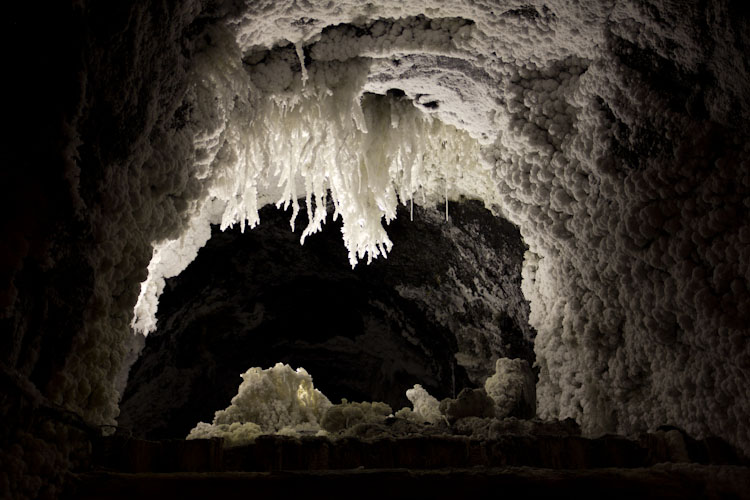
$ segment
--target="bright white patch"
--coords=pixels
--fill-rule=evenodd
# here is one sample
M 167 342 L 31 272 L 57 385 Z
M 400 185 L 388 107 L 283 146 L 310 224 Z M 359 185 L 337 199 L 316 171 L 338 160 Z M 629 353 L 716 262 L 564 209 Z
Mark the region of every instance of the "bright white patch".
M 469 135 L 420 112 L 409 102 L 362 94 L 367 73 L 362 64 L 329 63 L 310 67 L 308 83 L 299 92 L 289 96 L 276 96 L 258 101 L 255 118 L 242 133 L 225 144 L 227 162 L 218 165 L 218 181 L 211 191 L 212 196 L 228 201 L 222 220 L 222 229 L 237 223 L 253 226 L 259 221 L 257 195 L 259 187 L 281 190 L 276 206 L 292 207 L 292 229 L 298 212 L 298 198 L 305 197 L 310 219 L 300 241 L 319 230 L 326 217 L 325 200 L 329 191 L 334 205 L 334 217 L 342 217 L 344 243 L 349 251 L 349 260 L 353 267 L 359 259 L 385 256 L 392 245 L 381 223 L 394 219 L 399 198 L 404 203 L 420 190 L 425 190 L 431 195 L 440 187 L 453 189 L 462 170 L 477 171 L 480 161 L 478 144 Z
M 421 385 L 415 384 L 413 388 L 406 391 L 406 395 L 413 405 L 413 413 L 422 421 L 434 424 L 442 420 L 442 416 L 439 410 L 439 401 L 428 393 Z
M 331 403 L 326 396 L 314 388 L 311 376 L 302 367 L 294 371 L 289 365 L 278 363 L 273 367 L 265 370 L 257 367 L 250 368 L 241 376 L 243 380 L 238 389 L 238 393 L 231 401 L 231 405 L 224 410 L 217 411 L 212 424 L 201 422 L 189 433 L 188 439 L 215 437 L 224 437 L 229 447 L 251 441 L 256 435 L 272 433 L 294 433 L 294 430 L 316 432 L 320 430 L 319 423 Z
M 356 61 L 352 63 L 325 63 L 309 67 L 307 84 L 295 83 L 295 92 L 279 95 L 268 95 L 246 104 L 246 110 L 233 104 L 230 120 L 223 133 L 223 140 L 208 141 L 213 157 L 209 201 L 197 206 L 187 231 L 179 238 L 156 245 L 147 280 L 142 285 L 132 325 L 135 330 L 146 334 L 156 328 L 155 313 L 165 278 L 177 275 L 191 262 L 210 236 L 210 223 L 219 223 L 222 230 L 237 224 L 254 227 L 260 222 L 258 208 L 273 199 L 279 207 L 292 208 L 291 225 L 293 231 L 299 208 L 298 199 L 304 196 L 309 220 L 300 241 L 320 230 L 327 217 L 326 202 L 329 193 L 334 207 L 334 218 L 341 217 L 343 238 L 353 268 L 360 259 L 386 256 L 392 245 L 381 222 L 395 219 L 397 203 L 411 203 L 418 192 L 424 200 L 433 201 L 464 196 L 492 198 L 493 184 L 488 174 L 489 166 L 481 159 L 478 143 L 469 134 L 420 111 L 407 99 L 395 99 L 363 93 L 368 66 Z M 196 147 L 203 147 L 207 142 L 202 138 Z

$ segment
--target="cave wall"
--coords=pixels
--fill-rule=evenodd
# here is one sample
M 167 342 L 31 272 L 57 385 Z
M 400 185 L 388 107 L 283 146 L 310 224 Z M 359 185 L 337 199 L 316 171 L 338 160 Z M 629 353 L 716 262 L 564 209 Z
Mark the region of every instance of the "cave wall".
M 429 2 L 308 5 L 302 13 L 282 2 L 264 6 L 235 4 L 207 8 L 192 2 L 105 6 L 82 1 L 41 13 L 19 6 L 8 18 L 6 36 L 28 42 L 11 60 L 36 83 L 19 80 L 10 111 L 19 118 L 12 170 L 2 173 L 10 217 L 3 222 L 3 370 L 10 386 L 27 388 L 19 400 L 59 404 L 98 424 L 113 424 L 117 410 L 114 382 L 131 347 L 130 321 L 140 282 L 146 277 L 152 243 L 181 235 L 197 200 L 204 196 L 207 173 L 192 143 L 196 133 L 225 118 L 218 103 L 194 95 L 210 95 L 219 78 L 251 47 L 270 47 L 283 39 L 308 45 L 329 24 L 418 15 L 472 20 L 465 37 L 450 38 L 450 55 L 482 70 L 469 79 L 492 97 L 495 107 L 474 106 L 477 116 L 464 119 L 467 128 L 481 118 L 498 135 L 485 138 L 485 154 L 493 161 L 497 209 L 518 225 L 529 248 L 524 273 L 526 298 L 531 301 L 531 322 L 538 332 L 535 349 L 540 373 L 538 396 L 541 416 L 576 417 L 587 431 L 633 431 L 670 422 L 699 435 L 713 432 L 750 451 L 748 384 L 750 345 L 747 335 L 750 267 L 748 135 L 748 15 L 739 2 L 640 2 L 592 3 L 572 1 L 549 2 Z M 389 59 L 393 51 L 430 53 L 429 41 L 402 30 L 371 53 Z M 196 74 L 198 55 L 225 51 L 226 59 L 215 58 L 213 74 Z M 460 93 L 448 92 L 445 119 L 461 125 L 457 112 Z M 11 428 L 3 439 L 14 441 L 18 405 L 3 403 Z M 202 36 L 209 25 L 226 25 L 230 38 L 219 40 Z M 47 86 L 51 73 L 63 84 Z
M 747 62 L 745 57 L 747 17 L 733 3 L 677 7 L 667 2 L 583 5 L 577 2 L 535 5 L 427 4 L 317 6 L 299 19 L 282 5 L 265 10 L 241 7 L 227 12 L 238 51 L 249 56 L 252 82 L 293 92 L 297 75 L 305 75 L 289 40 L 312 62 L 346 60 L 362 53 L 373 60 L 365 90 L 399 89 L 440 118 L 470 131 L 484 144 L 483 154 L 493 165 L 494 192 L 482 185 L 475 194 L 518 225 L 530 251 L 526 259 L 524 291 L 532 306 L 531 323 L 539 332 L 535 347 L 540 374 L 539 415 L 577 418 L 588 432 L 635 432 L 669 422 L 699 435 L 717 433 L 737 443 L 747 443 L 745 383 L 747 379 L 747 180 L 743 160 L 747 147 Z M 217 114 L 226 118 L 209 130 L 231 142 L 229 108 L 217 105 Z M 257 62 L 258 49 L 273 47 L 286 52 L 270 62 Z M 218 81 L 213 91 L 227 102 L 230 82 Z M 229 53 L 218 43 L 211 54 Z M 488 111 L 477 95 L 493 102 Z M 471 128 L 481 122 L 484 132 Z M 425 12 L 436 22 L 425 22 Z
M 28 4 L 12 6 L 3 21 L 4 46 L 12 47 L 9 68 L 20 76 L 12 81 L 8 101 L 13 125 L 9 140 L 8 165 L 2 172 L 3 209 L 0 326 L 2 330 L 2 417 L 0 495 L 6 498 L 53 498 L 59 495 L 64 471 L 87 462 L 88 428 L 100 432 L 116 422 L 118 397 L 113 382 L 122 366 L 133 337 L 128 323 L 151 255 L 151 243 L 180 229 L 185 200 L 198 195 L 202 189 L 182 168 L 192 162 L 191 132 L 176 126 L 174 113 L 186 89 L 190 40 L 185 30 L 201 8 L 195 4 L 135 6 L 135 1 L 113 5 L 73 2 L 41 7 Z

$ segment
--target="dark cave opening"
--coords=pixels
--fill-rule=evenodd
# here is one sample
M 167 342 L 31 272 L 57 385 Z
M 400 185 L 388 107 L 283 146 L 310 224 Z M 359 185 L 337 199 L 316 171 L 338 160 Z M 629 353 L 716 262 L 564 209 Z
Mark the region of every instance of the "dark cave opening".
M 328 221 L 320 232 L 299 245 L 305 213 L 303 208 L 294 233 L 289 229 L 289 213 L 268 206 L 260 211 L 261 225 L 250 231 L 212 229 L 212 238 L 183 273 L 168 280 L 158 308 L 158 329 L 147 337 L 144 350 L 132 369 L 120 405 L 119 425 L 133 435 L 152 439 L 183 438 L 198 421 L 211 421 L 215 411 L 225 408 L 237 391 L 241 373 L 253 366 L 268 368 L 279 362 L 307 369 L 316 385 L 331 401 L 383 401 L 396 410 L 411 405 L 404 392 L 418 383 L 439 399 L 456 396 L 463 388 L 480 387 L 499 357 L 523 358 L 533 365 L 533 331 L 528 324 L 528 307 L 519 288 L 524 246 L 517 228 L 473 201 L 450 202 L 448 222 L 444 220 L 443 206 L 432 208 L 415 207 L 412 221 L 407 207 L 400 207 L 398 218 L 387 227 L 395 246 L 387 258 L 351 268 L 340 238 L 341 221 Z M 501 287 L 507 309 L 495 310 L 490 305 L 471 298 L 489 277 Z M 461 330 L 474 331 L 490 322 L 495 330 L 472 336 L 475 345 L 469 345 Z M 455 354 L 472 358 L 475 366 L 463 367 Z M 450 301 L 465 302 L 452 311 Z M 476 266 L 488 266 L 484 273 L 477 273 Z

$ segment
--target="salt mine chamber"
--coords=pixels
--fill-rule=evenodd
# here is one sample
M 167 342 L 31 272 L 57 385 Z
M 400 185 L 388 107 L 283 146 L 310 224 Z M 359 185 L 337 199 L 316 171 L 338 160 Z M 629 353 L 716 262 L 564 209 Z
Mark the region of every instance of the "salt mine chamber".
M 116 463 L 112 442 L 148 448 L 149 439 L 180 438 L 181 446 L 209 446 L 185 437 L 195 428 L 209 436 L 221 425 L 247 430 L 245 446 L 324 439 L 341 432 L 366 444 L 376 434 L 353 436 L 354 428 L 393 437 L 415 434 L 440 447 L 474 433 L 491 465 L 493 442 L 525 436 L 528 451 L 551 435 L 600 447 L 604 435 L 618 435 L 615 454 L 576 464 L 596 473 L 602 465 L 639 468 L 638 487 L 655 494 L 655 462 L 673 462 L 665 481 L 693 495 L 690 485 L 747 492 L 748 421 L 750 233 L 748 14 L 738 2 L 609 2 L 430 2 L 258 2 L 96 5 L 84 1 L 42 10 L 13 6 L 4 31 L 19 78 L 12 82 L 10 156 L 1 183 L 5 187 L 0 305 L 3 381 L 0 490 L 5 498 L 72 496 L 70 477 L 79 477 L 80 496 L 112 493 L 88 475 L 96 459 Z M 576 465 L 566 443 L 557 457 L 516 453 L 515 463 L 552 471 Z M 289 403 L 273 422 L 257 408 L 279 407 Z M 501 409 L 510 400 L 526 402 L 508 414 Z M 219 468 L 235 463 L 229 446 Z M 454 484 L 475 484 L 456 472 Z M 685 480 L 688 468 L 701 479 Z

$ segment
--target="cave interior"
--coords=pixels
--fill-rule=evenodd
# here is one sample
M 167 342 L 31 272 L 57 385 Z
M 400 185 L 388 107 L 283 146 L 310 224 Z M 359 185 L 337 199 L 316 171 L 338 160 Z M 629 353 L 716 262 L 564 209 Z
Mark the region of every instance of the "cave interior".
M 81 0 L 43 9 L 16 4 L 3 22 L 10 67 L 8 165 L 0 174 L 4 212 L 0 253 L 0 417 L 0 498 L 238 498 L 244 494 L 330 498 L 360 491 L 365 499 L 510 495 L 645 498 L 748 498 L 750 487 L 750 14 L 741 1 L 426 0 L 410 2 L 200 0 L 104 4 Z

